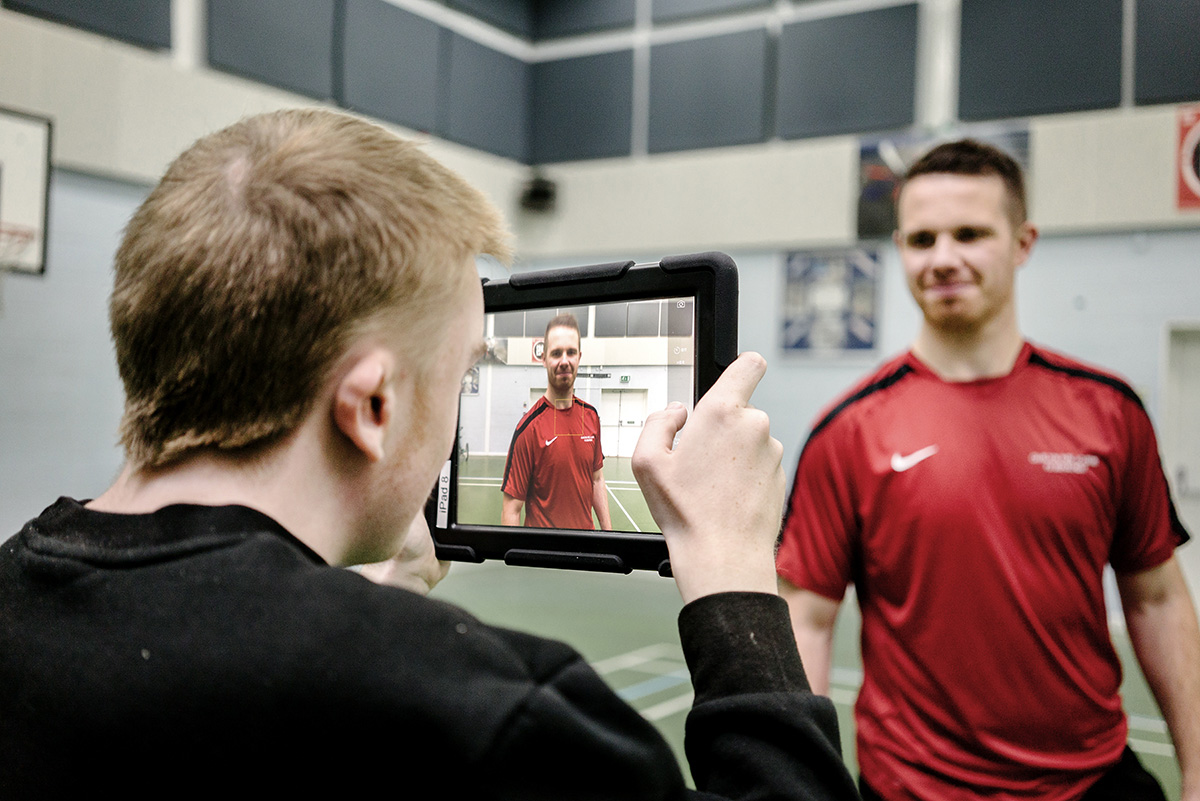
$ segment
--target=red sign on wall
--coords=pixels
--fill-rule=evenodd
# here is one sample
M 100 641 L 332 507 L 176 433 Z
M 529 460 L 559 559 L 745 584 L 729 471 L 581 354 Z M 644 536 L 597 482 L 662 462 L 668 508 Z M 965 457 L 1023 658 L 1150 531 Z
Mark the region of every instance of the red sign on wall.
M 1177 153 L 1178 177 L 1177 205 L 1179 209 L 1200 208 L 1200 106 L 1179 109 L 1179 145 Z

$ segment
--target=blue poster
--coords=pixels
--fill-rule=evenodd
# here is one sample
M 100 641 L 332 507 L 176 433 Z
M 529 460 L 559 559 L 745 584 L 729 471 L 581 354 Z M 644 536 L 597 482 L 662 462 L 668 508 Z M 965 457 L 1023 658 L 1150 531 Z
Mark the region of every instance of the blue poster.
M 878 280 L 881 266 L 879 250 L 852 248 L 847 250 L 791 253 L 786 257 L 783 320 L 783 346 L 785 350 L 827 353 L 868 351 L 875 348 Z

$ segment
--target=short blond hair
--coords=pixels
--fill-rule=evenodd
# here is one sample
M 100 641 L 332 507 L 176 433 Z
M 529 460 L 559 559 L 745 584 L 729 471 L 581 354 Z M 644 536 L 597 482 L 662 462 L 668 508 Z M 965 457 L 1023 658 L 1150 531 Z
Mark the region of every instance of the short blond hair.
M 252 117 L 205 137 L 179 156 L 131 219 L 116 256 L 110 322 L 126 398 L 120 437 L 129 459 L 138 467 L 158 467 L 198 448 L 248 449 L 280 439 L 303 421 L 334 363 L 362 331 L 382 324 L 424 340 L 422 331 L 446 315 L 470 257 L 487 252 L 507 261 L 510 241 L 499 212 L 480 192 L 427 154 L 419 145 L 348 114 L 312 109 L 282 111 Z

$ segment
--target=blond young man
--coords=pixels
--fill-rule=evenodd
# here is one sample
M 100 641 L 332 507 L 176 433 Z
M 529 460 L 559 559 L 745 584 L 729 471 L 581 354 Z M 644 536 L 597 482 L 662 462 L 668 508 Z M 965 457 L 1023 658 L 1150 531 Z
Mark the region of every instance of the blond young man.
M 548 321 L 543 340 L 543 364 L 547 373 L 547 388 L 543 395 L 522 417 L 517 426 L 509 449 L 502 481 L 502 525 L 519 526 L 523 509 L 525 526 L 576 529 L 612 529 L 603 464 L 599 415 L 595 407 L 575 396 L 574 389 L 582 354 L 579 325 L 575 316 L 565 312 Z
M 421 516 L 422 505 L 452 444 L 459 381 L 483 350 L 482 292 L 472 261 L 479 252 L 507 253 L 500 217 L 479 193 L 412 144 L 352 116 L 310 109 L 255 116 L 202 139 L 177 159 L 131 220 L 117 255 L 110 321 L 127 401 L 120 433 L 129 461 L 112 486 L 92 501 L 58 500 L 0 549 L 0 795 L 62 797 L 109 787 L 134 795 L 347 791 L 369 775 L 372 787 L 403 794 L 434 790 L 451 798 L 681 798 L 688 793 L 667 743 L 567 646 L 495 628 L 423 595 L 442 575 Z M 766 366 L 749 354 L 733 365 L 690 416 L 675 406 L 650 417 L 634 463 L 667 539 L 684 605 L 679 627 L 697 686 L 688 742 L 697 786 L 721 797 L 848 798 L 854 791 L 838 755 L 835 717 L 829 703 L 810 694 L 774 583 L 771 557 L 782 501 L 781 447 L 748 399 Z M 369 571 L 391 587 L 337 566 L 383 562 Z
M 1025 341 L 1017 324 L 1015 280 L 1037 241 L 1037 230 L 1026 218 L 1023 175 L 1012 158 L 990 146 L 967 140 L 937 146 L 912 166 L 899 191 L 896 239 L 907 283 L 924 317 L 910 351 L 883 365 L 830 407 L 815 425 L 801 455 L 778 556 L 781 592 L 789 603 L 801 654 L 818 692 L 828 692 L 833 628 L 846 586 L 853 581 L 862 615 L 863 683 L 855 709 L 863 798 L 961 800 L 981 798 L 1107 801 L 1162 799 L 1162 791 L 1126 745 L 1127 726 L 1120 699 L 1121 666 L 1108 634 L 1102 578 L 1106 563 L 1114 568 L 1134 649 L 1175 741 L 1186 799 L 1200 798 L 1200 639 L 1193 605 L 1173 550 L 1188 537 L 1173 510 L 1150 422 L 1136 394 L 1120 377 Z

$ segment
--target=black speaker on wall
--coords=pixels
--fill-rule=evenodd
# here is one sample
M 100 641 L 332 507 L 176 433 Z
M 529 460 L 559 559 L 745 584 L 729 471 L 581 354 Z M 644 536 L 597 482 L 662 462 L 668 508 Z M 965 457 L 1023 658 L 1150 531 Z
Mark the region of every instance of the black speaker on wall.
M 521 208 L 528 211 L 539 213 L 547 213 L 553 211 L 555 206 L 557 189 L 555 183 L 551 180 L 541 176 L 534 176 L 523 187 L 520 199 Z

